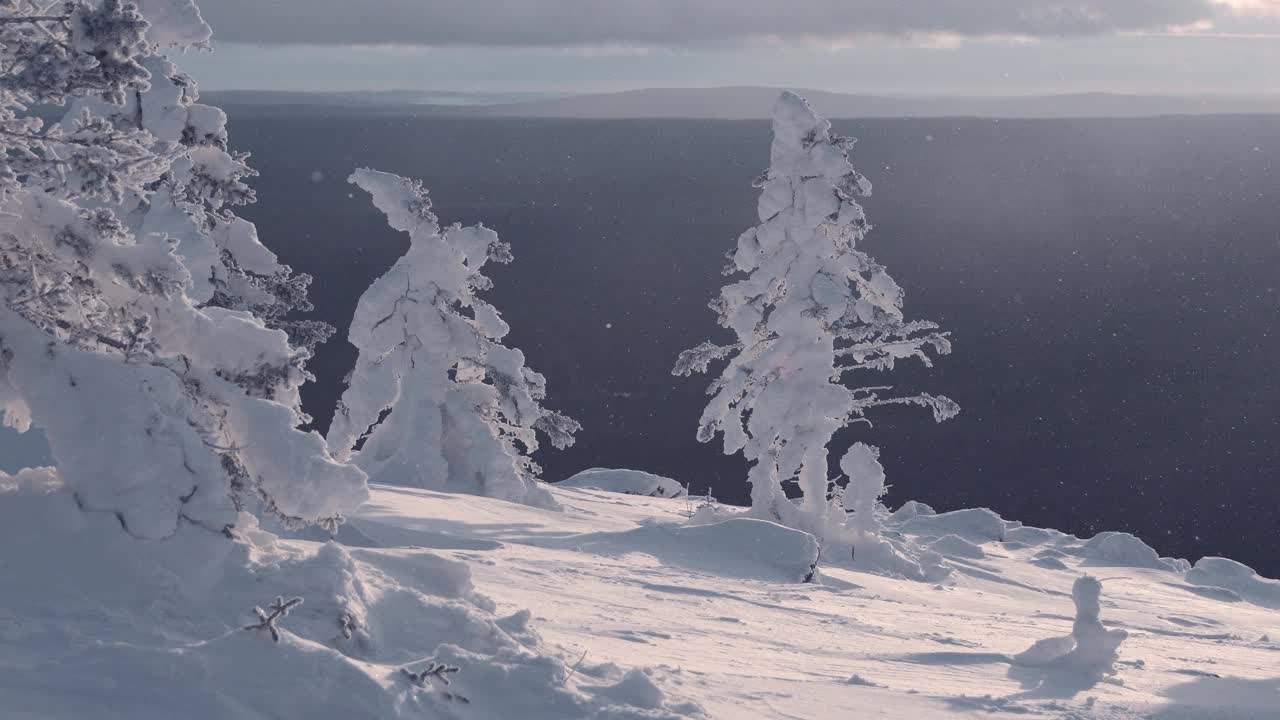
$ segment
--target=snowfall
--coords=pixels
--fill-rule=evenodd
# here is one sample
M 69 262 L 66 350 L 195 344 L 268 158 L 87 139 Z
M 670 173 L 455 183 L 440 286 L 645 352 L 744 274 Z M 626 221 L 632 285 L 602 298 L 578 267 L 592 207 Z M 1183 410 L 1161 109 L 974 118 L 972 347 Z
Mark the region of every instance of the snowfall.
M 1004 520 L 984 509 L 939 514 L 915 502 L 884 516 L 885 536 L 939 553 L 950 574 L 939 582 L 912 581 L 857 571 L 847 563 L 819 561 L 812 537 L 685 494 L 677 482 L 633 471 L 591 471 L 551 488 L 560 510 L 405 487 L 371 486 L 371 499 L 331 538 L 317 530 L 279 534 L 250 528 L 234 542 L 189 524 L 169 539 L 144 541 L 128 537 L 109 513 L 82 512 L 45 470 L 1 477 L 0 519 L 16 540 L 0 553 L 0 704 L 5 718 L 574 718 L 942 718 L 1003 716 L 1088 719 L 1280 718 L 1279 584 L 1228 560 L 1210 558 L 1195 565 L 1162 558 L 1131 535 L 1107 533 L 1085 540 Z M 1028 661 L 1032 651 L 1070 638 L 1076 614 L 1072 586 L 1086 574 L 1102 581 L 1101 622 L 1122 641 L 1110 673 L 1090 673 Z M 303 597 L 305 602 L 274 622 L 281 639 L 275 643 L 251 611 L 278 595 Z M 437 662 L 449 670 L 424 678 Z

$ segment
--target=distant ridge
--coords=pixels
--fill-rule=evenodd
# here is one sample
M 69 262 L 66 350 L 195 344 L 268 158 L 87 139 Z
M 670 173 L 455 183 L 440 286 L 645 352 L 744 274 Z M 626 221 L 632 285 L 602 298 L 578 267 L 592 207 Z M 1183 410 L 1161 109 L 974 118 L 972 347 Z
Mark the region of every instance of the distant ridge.
M 528 95 L 416 91 L 325 93 L 236 91 L 204 93 L 207 98 L 219 104 L 238 106 L 285 106 L 300 105 L 452 116 L 607 119 L 676 118 L 738 120 L 767 118 L 781 88 L 759 87 L 723 87 L 715 88 L 660 88 L 560 97 Z M 847 94 L 797 89 L 829 118 L 912 117 L 1065 118 L 1106 117 L 1132 118 L 1170 115 L 1280 114 L 1280 96 L 1173 96 L 1094 93 L 1013 97 L 901 97 Z

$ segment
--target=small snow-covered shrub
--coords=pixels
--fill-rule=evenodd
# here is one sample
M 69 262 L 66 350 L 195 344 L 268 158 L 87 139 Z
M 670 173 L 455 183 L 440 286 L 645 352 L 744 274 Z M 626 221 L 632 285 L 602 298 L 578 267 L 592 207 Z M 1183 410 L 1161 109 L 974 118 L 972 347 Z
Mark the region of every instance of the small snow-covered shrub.
M 548 491 L 537 485 L 540 470 L 529 456 L 539 447 L 538 433 L 559 449 L 570 446 L 579 424 L 540 405 L 546 394 L 545 377 L 526 367 L 523 352 L 500 344 L 509 329 L 497 310 L 477 295 L 492 284 L 481 272 L 488 262 L 510 262 L 510 248 L 485 226 L 440 228 L 425 189 L 417 181 L 362 168 L 349 181 L 369 193 L 392 227 L 409 235 L 410 246 L 407 252 L 363 294 L 347 338 L 360 352 L 327 438 L 337 458 L 350 459 L 378 482 L 476 494 L 544 506 L 555 504 Z
M 1095 677 L 1114 674 L 1118 648 L 1128 635 L 1124 629 L 1106 630 L 1100 619 L 1102 583 L 1097 579 L 1088 575 L 1077 578 L 1073 585 L 1072 596 L 1076 610 L 1072 634 L 1038 641 L 1030 648 L 1014 657 L 1014 663 L 1018 665 L 1053 668 Z
M 935 515 L 936 511 L 930 506 L 924 503 L 912 500 L 914 501 L 908 501 L 890 515 L 889 519 L 893 522 L 900 523 L 918 515 Z
M 736 338 L 728 345 L 706 343 L 682 353 L 672 371 L 678 375 L 706 372 L 714 362 L 726 365 L 707 391 L 712 397 L 701 419 L 697 437 L 704 443 L 721 433 L 726 453 L 742 452 L 752 464 L 749 476 L 753 513 L 824 537 L 834 509 L 829 501 L 828 445 L 837 429 L 865 419 L 872 409 L 889 404 L 909 404 L 927 407 L 938 422 L 954 416 L 960 408 L 948 398 L 929 395 L 895 396 L 884 386 L 846 386 L 845 376 L 892 370 L 899 360 L 915 359 L 930 365 L 929 348 L 940 355 L 950 352 L 950 340 L 934 323 L 904 320 L 902 291 L 885 270 L 859 247 L 871 228 L 856 198 L 870 194 L 871 184 L 852 167 L 847 156 L 854 140 L 831 135 L 829 122 L 817 115 L 803 98 L 786 91 L 774 107 L 771 165 L 755 184 L 762 190 L 758 205 L 759 224 L 741 235 L 725 274 L 746 273 L 746 278 L 725 287 L 710 306 Z M 785 497 L 782 483 L 796 481 L 804 495 L 799 509 Z
M 1101 532 L 1078 547 L 1066 550 L 1083 557 L 1085 565 L 1132 567 L 1181 572 L 1187 569 L 1176 560 L 1160 558 L 1156 551 L 1132 534 L 1120 532 Z

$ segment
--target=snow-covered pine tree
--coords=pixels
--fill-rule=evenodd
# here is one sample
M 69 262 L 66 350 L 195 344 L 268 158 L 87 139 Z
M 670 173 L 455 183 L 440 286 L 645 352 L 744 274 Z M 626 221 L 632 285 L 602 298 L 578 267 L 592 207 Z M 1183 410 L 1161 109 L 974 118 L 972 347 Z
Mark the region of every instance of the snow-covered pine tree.
M 926 395 L 894 396 L 883 386 L 846 387 L 844 376 L 866 370 L 891 370 L 898 359 L 915 358 L 929 365 L 928 347 L 943 355 L 951 350 L 949 340 L 932 322 L 905 322 L 902 310 L 903 292 L 883 268 L 858 247 L 870 228 L 856 197 L 870 194 L 870 183 L 853 169 L 847 157 L 853 140 L 831 135 L 830 126 L 798 95 L 784 91 L 774 109 L 771 166 L 755 183 L 762 190 L 758 205 L 759 224 L 741 235 L 725 274 L 746 273 L 748 277 L 725 287 L 711 305 L 723 325 L 736 335 L 736 343 L 724 346 L 706 343 L 682 353 L 672 373 L 682 375 L 706 371 L 712 362 L 728 359 L 727 366 L 709 389 L 712 398 L 702 417 L 697 438 L 705 443 L 722 432 L 726 454 L 742 451 L 751 462 L 752 508 L 758 515 L 823 536 L 831 521 L 827 446 L 837 429 L 862 420 L 870 409 L 889 404 L 913 404 L 929 408 L 938 422 L 956 415 L 959 406 L 946 397 Z M 783 483 L 796 478 L 804 496 L 799 508 L 785 497 Z
M 548 492 L 536 484 L 540 468 L 528 456 L 538 448 L 537 433 L 543 433 L 557 449 L 570 446 L 579 426 L 574 420 L 540 406 L 545 394 L 545 378 L 525 366 L 524 354 L 499 342 L 510 330 L 495 308 L 476 294 L 492 285 L 481 272 L 486 262 L 510 262 L 510 251 L 493 230 L 481 226 L 440 228 L 426 191 L 418 181 L 361 168 L 349 180 L 369 193 L 392 227 L 410 235 L 410 249 L 359 300 L 348 339 L 360 352 L 327 438 L 332 451 L 341 460 L 350 457 L 373 481 L 476 494 L 545 506 L 554 504 Z
M 283 318 L 282 304 L 298 303 L 305 279 L 292 277 L 257 240 L 250 224 L 231 215 L 227 206 L 253 197 L 241 181 L 250 174 L 243 157 L 228 153 L 222 111 L 195 103 L 195 84 L 159 54 L 161 46 L 201 44 L 210 33 L 191 0 L 144 0 L 144 11 L 162 22 L 150 23 L 137 4 L 113 0 L 54 2 L 0 0 L 0 59 L 7 70 L 0 84 L 0 227 L 0 405 L 6 425 L 44 429 L 61 479 L 85 510 L 113 512 L 128 532 L 144 538 L 167 537 L 182 520 L 220 531 L 233 525 L 240 510 L 266 512 L 291 521 L 331 523 L 366 497 L 364 474 L 355 467 L 333 461 L 321 436 L 296 430 L 303 419 L 297 397 L 309 351 L 267 325 Z M 51 108 L 70 107 L 65 121 L 47 123 Z

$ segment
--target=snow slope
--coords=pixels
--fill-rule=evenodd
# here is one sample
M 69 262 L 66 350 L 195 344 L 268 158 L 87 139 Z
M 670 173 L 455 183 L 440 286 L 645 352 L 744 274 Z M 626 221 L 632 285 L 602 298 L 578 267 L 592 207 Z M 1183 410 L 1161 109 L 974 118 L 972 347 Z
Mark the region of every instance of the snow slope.
M 0 718 L 132 720 L 308 717 L 314 720 L 421 718 L 560 720 L 575 718 L 953 718 L 1002 716 L 1091 720 L 1276 720 L 1280 702 L 1280 584 L 1218 557 L 1195 565 L 1160 559 L 1133 536 L 1109 533 L 1088 541 L 1008 522 L 983 509 L 936 515 L 924 504 L 881 518 L 887 537 L 943 556 L 950 575 L 932 584 L 854 571 L 841 557 L 825 557 L 814 574 L 818 546 L 810 535 L 691 498 L 661 498 L 584 488 L 550 487 L 561 512 L 472 495 L 379 485 L 333 541 L 315 528 L 280 538 L 244 519 L 235 541 L 188 523 L 164 540 L 140 540 L 124 534 L 112 513 L 83 512 L 50 471 L 28 470 L 0 480 L 0 697 Z M 1114 676 L 1109 648 L 1099 645 L 1089 673 L 1070 672 L 1052 658 L 1102 633 L 1121 642 Z M 280 621 L 278 644 L 264 631 L 243 629 L 277 594 L 306 600 Z M 1073 584 L 1086 572 L 1101 581 L 1100 627 L 1091 614 L 1074 626 Z M 419 688 L 404 672 L 428 670 L 431 660 L 459 667 L 448 688 L 431 680 Z
M 770 535 L 762 542 L 779 551 L 770 559 L 751 554 L 752 528 L 711 531 L 705 523 L 725 519 L 701 510 L 702 536 L 687 535 L 693 501 L 621 494 L 591 489 L 552 488 L 563 512 L 411 489 L 374 486 L 371 501 L 350 523 L 373 543 L 409 553 L 430 551 L 467 562 L 477 590 L 496 601 L 498 616 L 528 607 L 541 638 L 593 673 L 612 664 L 641 667 L 672 704 L 690 700 L 715 718 L 945 718 L 1005 715 L 1082 720 L 1273 720 L 1280 717 L 1280 641 L 1280 618 L 1267 606 L 1274 584 L 1220 561 L 1203 561 L 1190 577 L 1137 551 L 1099 553 L 1072 537 L 1004 522 L 1006 541 L 985 539 L 996 516 L 971 511 L 914 522 L 940 539 L 917 538 L 945 556 L 953 571 L 946 583 L 931 585 L 824 566 L 817 584 L 784 581 L 779 567 L 803 562 L 805 548 Z M 1097 680 L 1048 669 L 1013 666 L 1011 658 L 1039 640 L 1072 633 L 1072 584 L 1085 572 L 1103 580 L 1101 619 L 1106 627 L 1126 630 L 1116 676 Z M 902 532 L 902 523 L 887 518 L 886 528 Z M 1123 566 L 1133 556 L 1142 567 Z

